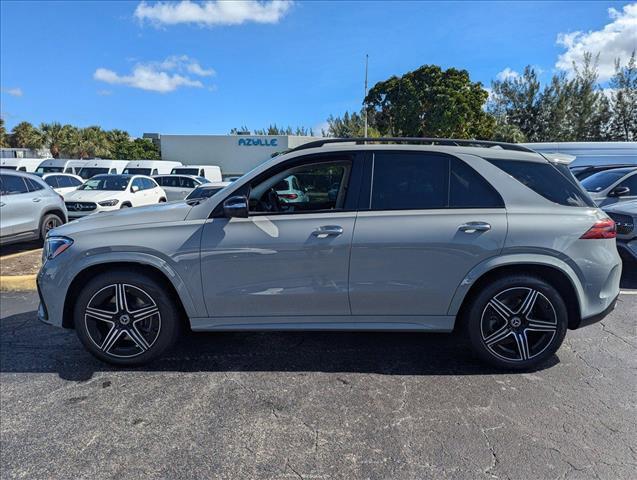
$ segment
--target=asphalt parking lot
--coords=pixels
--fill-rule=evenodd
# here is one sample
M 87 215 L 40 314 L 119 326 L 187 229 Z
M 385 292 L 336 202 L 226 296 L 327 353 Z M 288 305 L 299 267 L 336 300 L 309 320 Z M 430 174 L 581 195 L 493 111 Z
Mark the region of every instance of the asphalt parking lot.
M 623 292 L 615 312 L 601 323 L 569 334 L 564 345 L 545 367 L 529 373 L 502 373 L 480 365 L 460 338 L 446 335 L 361 333 L 292 333 L 190 334 L 168 356 L 146 368 L 118 370 L 95 361 L 86 353 L 73 333 L 49 327 L 35 320 L 36 296 L 32 293 L 3 293 L 0 297 L 0 470 L 1 478 L 313 478 L 374 479 L 394 478 L 634 479 L 637 469 L 637 336 L 637 269 L 633 266 L 622 282 Z

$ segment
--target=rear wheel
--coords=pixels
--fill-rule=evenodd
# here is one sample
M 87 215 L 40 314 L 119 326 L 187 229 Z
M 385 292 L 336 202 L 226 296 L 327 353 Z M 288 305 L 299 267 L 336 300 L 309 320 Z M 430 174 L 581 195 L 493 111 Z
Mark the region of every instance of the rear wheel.
M 567 329 L 568 315 L 564 300 L 554 287 L 542 279 L 532 276 L 520 275 L 501 278 L 486 286 L 473 300 L 468 310 L 467 326 L 473 348 L 480 357 L 495 366 L 512 369 L 529 369 L 542 363 L 556 352 L 562 343 Z
M 55 214 L 47 214 L 41 219 L 40 230 L 40 240 L 44 241 L 49 231 L 63 224 L 63 220 L 59 216 Z
M 174 343 L 179 333 L 179 313 L 169 293 L 160 282 L 147 275 L 135 275 L 132 280 L 130 272 L 116 271 L 101 274 L 92 279 L 81 291 L 76 303 L 74 313 L 75 328 L 80 339 L 89 352 L 99 359 L 117 365 L 137 365 L 146 363 L 160 355 Z

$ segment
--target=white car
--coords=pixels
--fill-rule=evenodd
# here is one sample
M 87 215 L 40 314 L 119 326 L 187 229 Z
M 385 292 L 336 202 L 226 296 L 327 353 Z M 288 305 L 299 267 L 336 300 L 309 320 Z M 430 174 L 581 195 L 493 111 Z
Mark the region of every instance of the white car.
M 298 179 L 295 175 L 290 175 L 278 182 L 274 188 L 279 198 L 282 203 L 291 203 L 308 202 L 309 199 L 306 193 L 302 188 Z
M 173 174 L 169 175 L 162 175 L 154 176 L 153 179 L 163 188 L 166 193 L 168 201 L 184 200 L 194 189 L 203 184 L 209 183 L 208 179 L 201 177 L 189 175 L 180 175 Z
M 75 190 L 85 182 L 80 176 L 66 173 L 46 173 L 41 175 L 42 180 L 50 186 L 58 193 L 63 196 Z
M 39 239 L 43 240 L 49 230 L 67 222 L 67 213 L 63 199 L 38 177 L 20 172 L 0 170 L 0 244 L 4 244 Z
M 95 213 L 166 202 L 167 198 L 165 191 L 150 177 L 138 175 L 124 175 L 106 174 L 92 177 L 76 190 L 65 196 L 65 201 L 69 216 L 72 219 Z

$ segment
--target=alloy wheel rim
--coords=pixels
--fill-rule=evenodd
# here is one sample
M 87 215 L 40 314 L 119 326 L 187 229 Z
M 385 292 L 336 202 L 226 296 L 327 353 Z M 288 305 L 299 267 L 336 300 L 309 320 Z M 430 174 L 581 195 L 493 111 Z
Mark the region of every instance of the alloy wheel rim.
M 102 353 L 119 358 L 130 358 L 143 354 L 153 346 L 159 336 L 161 328 L 161 317 L 158 306 L 149 294 L 140 288 L 129 284 L 119 283 L 109 285 L 97 291 L 90 299 L 85 309 L 84 316 L 86 330 L 90 339 Z
M 558 325 L 556 310 L 548 298 L 536 289 L 525 287 L 514 287 L 502 291 L 491 298 L 483 310 L 480 323 L 482 340 L 489 352 L 499 358 L 512 362 L 520 362 L 529 360 L 538 356 L 550 345 L 557 332 Z
M 45 231 L 47 232 L 56 227 L 59 226 L 59 220 L 55 219 L 57 218 L 53 218 L 49 220 L 48 220 L 45 225 Z

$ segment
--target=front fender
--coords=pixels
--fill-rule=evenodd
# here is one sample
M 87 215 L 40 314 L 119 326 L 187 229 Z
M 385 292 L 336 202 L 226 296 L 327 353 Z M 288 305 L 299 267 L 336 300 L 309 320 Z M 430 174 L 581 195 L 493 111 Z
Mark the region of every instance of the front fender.
M 576 293 L 578 304 L 581 310 L 585 296 L 580 280 L 575 270 L 568 264 L 559 258 L 553 256 L 542 254 L 535 254 L 522 253 L 518 254 L 508 254 L 487 259 L 475 266 L 465 277 L 457 288 L 449 307 L 447 315 L 457 315 L 468 292 L 478 279 L 489 272 L 499 267 L 511 265 L 516 265 L 527 264 L 552 267 L 563 273 L 570 281 Z

